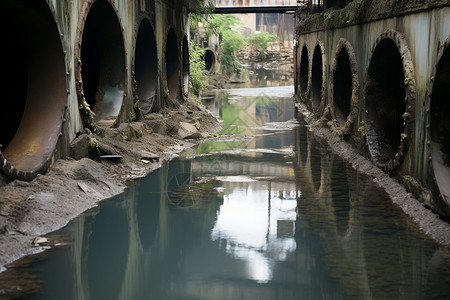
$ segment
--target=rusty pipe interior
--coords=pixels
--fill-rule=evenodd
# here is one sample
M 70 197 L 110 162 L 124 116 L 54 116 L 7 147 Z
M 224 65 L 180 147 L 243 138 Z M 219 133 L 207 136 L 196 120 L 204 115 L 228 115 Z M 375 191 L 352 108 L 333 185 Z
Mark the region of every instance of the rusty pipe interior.
M 0 113 L 0 125 L 2 129 L 0 133 L 1 154 L 17 171 L 37 173 L 45 171 L 49 160 L 53 154 L 62 128 L 66 98 L 66 75 L 64 53 L 59 32 L 53 16 L 46 2 L 42 0 L 37 1 L 17 0 L 2 0 L 0 4 L 0 11 L 5 12 L 0 20 L 2 36 L 2 47 L 4 58 L 2 65 L 3 76 L 0 84 L 2 92 L 2 97 Z

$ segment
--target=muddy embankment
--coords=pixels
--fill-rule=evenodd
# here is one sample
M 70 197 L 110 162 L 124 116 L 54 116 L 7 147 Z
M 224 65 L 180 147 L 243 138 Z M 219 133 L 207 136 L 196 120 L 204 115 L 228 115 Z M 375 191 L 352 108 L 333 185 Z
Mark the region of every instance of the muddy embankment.
M 16 180 L 10 181 L 0 173 L 0 272 L 8 264 L 23 256 L 41 251 L 49 246 L 47 241 L 35 238 L 63 227 L 71 220 L 86 210 L 97 205 L 100 201 L 121 193 L 132 181 L 148 174 L 160 167 L 162 163 L 175 157 L 181 152 L 199 143 L 205 138 L 214 136 L 221 128 L 217 120 L 201 105 L 194 101 L 188 101 L 175 110 L 169 110 L 148 115 L 139 122 L 122 124 L 117 128 L 108 128 L 104 136 L 99 136 L 86 132 L 78 136 L 71 144 L 71 158 L 56 161 L 46 173 L 29 182 Z

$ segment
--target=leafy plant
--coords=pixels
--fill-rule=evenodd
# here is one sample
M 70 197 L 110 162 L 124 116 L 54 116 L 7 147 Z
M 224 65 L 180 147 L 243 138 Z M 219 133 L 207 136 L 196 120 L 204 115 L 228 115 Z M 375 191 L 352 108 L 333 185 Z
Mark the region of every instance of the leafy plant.
M 250 35 L 247 39 L 247 41 L 253 48 L 261 53 L 261 56 L 266 57 L 268 54 L 267 49 L 270 42 L 274 42 L 277 41 L 277 35 L 268 33 L 269 32 L 260 32 L 258 33 L 254 33 Z
M 211 17 L 210 22 L 206 24 L 207 34 L 209 35 L 214 34 L 218 36 L 220 41 L 222 50 L 221 57 L 221 64 L 224 72 L 229 74 L 237 72 L 242 67 L 234 54 L 243 47 L 246 43 L 245 39 L 242 36 L 237 30 L 238 27 L 241 23 L 239 19 L 230 15 L 215 15 Z
M 192 94 L 198 97 L 204 89 L 208 86 L 208 82 L 205 77 L 204 71 L 205 69 L 205 65 L 204 56 L 205 50 L 196 45 L 191 44 L 190 55 L 190 79 L 191 81 L 190 90 Z

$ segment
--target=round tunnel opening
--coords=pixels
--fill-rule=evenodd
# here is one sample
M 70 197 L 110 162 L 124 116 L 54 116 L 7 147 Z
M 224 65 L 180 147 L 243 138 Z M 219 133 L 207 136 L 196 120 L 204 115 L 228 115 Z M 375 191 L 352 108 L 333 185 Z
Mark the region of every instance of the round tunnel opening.
M 33 179 L 37 174 L 45 172 L 49 165 L 49 161 L 55 150 L 62 128 L 66 98 L 66 77 L 64 53 L 58 28 L 53 16 L 46 2 L 47 1 L 0 1 L 0 10 L 7 13 L 0 19 L 4 55 L 5 59 L 2 65 L 3 75 L 0 85 L 3 95 L 2 108 L 0 112 L 0 125 L 2 129 L 0 133 L 0 168 L 5 174 L 14 179 L 29 180 Z
M 449 206 L 450 202 L 450 161 L 450 120 L 449 116 L 450 112 L 450 47 L 446 47 L 437 65 L 432 91 L 430 114 L 431 154 L 434 174 L 440 193 Z
M 149 20 L 147 19 L 143 19 L 139 27 L 136 43 L 135 62 L 135 77 L 137 90 L 136 93 L 139 100 L 139 108 L 144 113 L 150 112 L 154 102 L 156 93 L 158 68 L 157 61 L 157 48 L 155 35 Z
M 166 75 L 167 87 L 169 92 L 169 96 L 171 100 L 176 100 L 179 89 L 179 84 L 180 86 L 179 79 L 180 74 L 179 65 L 179 58 L 177 37 L 174 29 L 172 27 L 168 33 L 167 37 L 166 46 L 165 62 L 166 70 Z
M 396 44 L 392 39 L 384 38 L 379 42 L 374 51 L 369 66 L 366 81 L 365 102 L 366 136 L 368 148 L 373 159 L 377 164 L 382 165 L 386 164 L 391 160 L 395 158 L 401 144 L 401 136 L 404 131 L 403 118 L 406 109 L 405 96 L 405 79 L 402 58 Z
M 314 51 L 312 63 L 312 73 L 311 90 L 312 94 L 311 95 L 312 107 L 314 111 L 318 110 L 320 106 L 322 97 L 323 75 L 323 61 L 322 56 L 321 49 L 319 45 L 317 45 Z
M 336 58 L 335 65 L 332 76 L 333 80 L 333 109 L 334 117 L 340 127 L 344 126 L 350 113 L 351 109 L 351 102 L 353 86 L 352 81 L 352 73 L 349 55 L 346 49 L 343 46 L 338 53 Z
M 95 115 L 94 120 L 98 126 L 105 127 L 113 126 L 116 122 L 121 111 L 124 95 L 125 73 L 125 52 L 121 27 L 120 23 L 113 7 L 107 0 L 97 0 L 92 5 L 87 15 L 83 30 L 81 46 L 81 68 L 82 88 L 85 99 L 91 110 Z
M 300 90 L 301 94 L 305 94 L 307 90 L 308 81 L 309 73 L 308 55 L 308 51 L 306 45 L 305 44 L 302 49 L 300 62 L 299 83 Z
M 213 72 L 214 70 L 216 60 L 215 55 L 213 51 L 209 49 L 205 49 L 204 57 L 205 65 L 205 70 L 209 73 Z

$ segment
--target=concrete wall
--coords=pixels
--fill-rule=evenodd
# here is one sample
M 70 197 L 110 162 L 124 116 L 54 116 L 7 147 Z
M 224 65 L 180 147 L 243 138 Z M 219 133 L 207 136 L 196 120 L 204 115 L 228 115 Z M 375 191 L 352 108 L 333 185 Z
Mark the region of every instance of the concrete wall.
M 386 18 L 380 18 L 366 22 L 353 22 L 348 26 L 327 26 L 327 29 L 310 26 L 314 21 L 304 21 L 297 37 L 296 52 L 296 91 L 299 101 L 305 102 L 311 111 L 338 135 L 352 143 L 361 153 L 387 172 L 394 174 L 418 197 L 440 214 L 446 217 L 450 216 L 449 181 L 448 148 L 442 138 L 447 136 L 448 121 L 440 120 L 439 128 L 435 129 L 441 136 L 441 141 L 436 138 L 437 149 L 444 153 L 432 154 L 432 116 L 433 80 L 438 72 L 442 82 L 448 82 L 445 78 L 449 78 L 447 61 L 440 63 L 440 58 L 447 56 L 450 33 L 450 6 L 441 6 Z M 443 102 L 437 99 L 450 96 L 444 92 L 439 92 L 434 103 Z M 439 107 L 448 113 L 448 105 L 441 104 Z
M 2 133 L 0 137 L 0 171 L 12 179 L 30 180 L 38 174 L 43 173 L 54 160 L 68 155 L 70 142 L 74 139 L 77 133 L 87 129 L 100 134 L 104 128 L 137 119 L 140 114 L 159 110 L 167 106 L 176 107 L 187 95 L 188 66 L 189 10 L 195 1 L 143 0 L 77 0 L 70 1 L 43 0 L 7 0 L 0 3 L 0 9 L 8 14 L 1 22 L 5 46 L 8 51 L 4 73 L 7 78 L 0 87 L 7 91 L 2 98 L 3 109 L 0 114 Z

